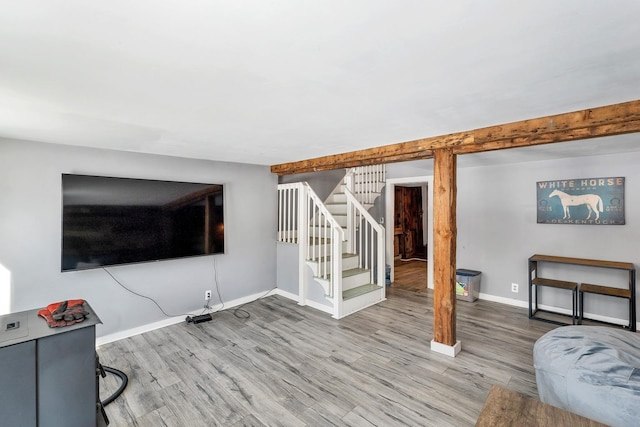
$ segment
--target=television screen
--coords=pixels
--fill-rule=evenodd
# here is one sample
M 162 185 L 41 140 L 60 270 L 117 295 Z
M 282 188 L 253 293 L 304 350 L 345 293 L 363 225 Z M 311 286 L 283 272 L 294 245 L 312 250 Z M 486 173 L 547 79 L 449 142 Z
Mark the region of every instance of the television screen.
M 224 253 L 223 186 L 218 184 L 195 183 L 110 177 L 70 174 L 62 174 L 62 251 L 61 270 L 66 271 L 124 264 Z

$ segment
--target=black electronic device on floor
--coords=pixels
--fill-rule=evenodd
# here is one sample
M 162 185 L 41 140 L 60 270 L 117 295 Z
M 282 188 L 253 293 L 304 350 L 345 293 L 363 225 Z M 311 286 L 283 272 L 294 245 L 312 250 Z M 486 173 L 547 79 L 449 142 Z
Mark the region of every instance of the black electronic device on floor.
M 191 316 L 187 316 L 186 319 L 185 319 L 187 323 L 200 323 L 213 320 L 211 314 L 208 313 L 206 314 Z

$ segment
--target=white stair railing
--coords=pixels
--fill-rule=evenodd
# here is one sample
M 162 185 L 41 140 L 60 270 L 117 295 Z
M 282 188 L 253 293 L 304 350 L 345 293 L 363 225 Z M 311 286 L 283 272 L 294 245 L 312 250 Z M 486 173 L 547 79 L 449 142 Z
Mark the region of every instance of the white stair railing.
M 299 243 L 301 248 L 300 277 L 301 281 L 300 298 L 303 302 L 306 298 L 306 288 L 303 271 L 304 265 L 304 260 L 318 262 L 317 276 L 329 282 L 329 286 L 325 291 L 328 297 L 342 294 L 342 243 L 345 239 L 344 231 L 319 198 L 306 182 L 301 183 L 283 184 L 278 185 L 278 241 L 288 243 Z
M 346 176 L 346 180 L 347 188 L 355 195 L 357 200 L 363 204 L 373 204 L 375 200 L 380 194 L 380 189 L 378 185 L 385 182 L 386 178 L 386 165 L 383 164 L 379 165 L 374 165 L 355 167 L 348 170 Z
M 345 188 L 345 193 L 347 200 L 347 240 L 353 252 L 358 255 L 359 268 L 370 270 L 370 283 L 376 285 L 383 287 L 385 286 L 385 236 L 384 227 L 377 223 L 373 217 L 369 214 L 351 191 Z
M 305 190 L 302 183 L 294 183 L 290 184 L 278 184 L 278 230 L 277 234 L 279 242 L 290 243 L 297 243 L 300 231 L 301 231 L 300 223 L 303 219 L 301 216 L 301 206 L 305 205 L 301 202 L 305 198 L 303 194 Z

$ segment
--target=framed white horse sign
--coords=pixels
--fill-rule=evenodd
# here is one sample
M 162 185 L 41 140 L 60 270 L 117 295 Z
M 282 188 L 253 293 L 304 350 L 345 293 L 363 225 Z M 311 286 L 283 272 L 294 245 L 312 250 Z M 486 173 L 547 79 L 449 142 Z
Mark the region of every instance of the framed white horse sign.
M 625 177 L 602 177 L 600 178 L 590 178 L 568 179 L 549 181 L 541 181 L 536 183 L 537 197 L 537 223 L 552 224 L 605 225 L 625 225 L 624 200 Z

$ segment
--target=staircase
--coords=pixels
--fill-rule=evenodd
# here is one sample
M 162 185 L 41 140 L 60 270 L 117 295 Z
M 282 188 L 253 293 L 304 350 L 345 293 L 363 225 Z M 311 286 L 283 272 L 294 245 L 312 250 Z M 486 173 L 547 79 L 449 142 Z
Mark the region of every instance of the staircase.
M 285 184 L 279 185 L 279 211 L 278 240 L 282 242 L 297 243 L 299 247 L 300 269 L 310 268 L 313 274 L 313 280 L 309 281 L 304 271 L 299 274 L 300 282 L 299 303 L 305 305 L 307 291 L 310 286 L 321 286 L 326 299 L 331 303 L 333 318 L 341 318 L 384 300 L 385 292 L 384 229 L 368 212 L 384 185 L 384 165 L 350 169 L 340 183 L 323 203 L 306 183 Z

